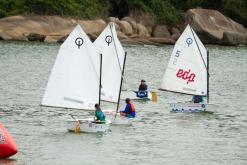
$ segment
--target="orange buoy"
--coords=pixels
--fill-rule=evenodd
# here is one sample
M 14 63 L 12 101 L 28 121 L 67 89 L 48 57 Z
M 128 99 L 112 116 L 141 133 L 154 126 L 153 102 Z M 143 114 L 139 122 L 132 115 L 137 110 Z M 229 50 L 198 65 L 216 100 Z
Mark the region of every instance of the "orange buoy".
M 0 159 L 10 158 L 8 157 L 15 155 L 17 153 L 17 149 L 16 144 L 14 140 L 8 132 L 6 128 L 4 128 L 3 124 L 0 123 Z

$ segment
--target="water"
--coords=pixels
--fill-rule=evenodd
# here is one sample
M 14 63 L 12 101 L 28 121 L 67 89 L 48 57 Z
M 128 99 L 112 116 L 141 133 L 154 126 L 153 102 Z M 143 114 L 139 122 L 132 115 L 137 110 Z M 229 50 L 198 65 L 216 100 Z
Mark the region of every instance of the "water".
M 39 105 L 41 101 L 51 69 L 58 51 L 59 45 L 28 42 L 0 42 L 0 122 L 4 124 L 17 142 L 19 153 L 10 160 L 0 161 L 0 165 L 6 163 L 13 165 L 63 165 L 104 164 L 114 165 L 137 164 L 202 165 L 217 165 L 221 164 L 242 165 L 247 164 L 247 101 L 247 47 L 233 47 L 209 46 L 210 54 L 210 101 L 218 105 L 213 109 L 215 114 L 187 114 L 169 113 L 167 102 L 172 102 L 191 100 L 191 96 L 158 91 L 158 103 L 148 102 L 135 102 L 138 113 L 138 117 L 132 126 L 112 126 L 111 131 L 104 134 L 80 134 L 68 133 L 65 126 L 65 121 L 69 118 L 69 114 L 84 116 L 92 115 L 93 113 L 76 110 L 70 110 L 41 107 Z M 156 89 L 160 87 L 161 80 L 169 59 L 173 46 L 154 47 L 150 46 L 126 46 L 125 48 L 128 53 L 127 59 L 124 86 L 128 89 L 136 89 L 140 79 L 145 79 L 151 89 Z M 113 105 L 104 103 L 103 107 L 113 107 Z M 125 106 L 121 102 L 121 107 Z

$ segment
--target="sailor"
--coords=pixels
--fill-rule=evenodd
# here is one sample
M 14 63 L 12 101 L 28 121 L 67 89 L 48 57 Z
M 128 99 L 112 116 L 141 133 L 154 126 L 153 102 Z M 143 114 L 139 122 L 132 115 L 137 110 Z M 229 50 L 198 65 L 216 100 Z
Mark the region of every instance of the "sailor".
M 192 102 L 195 103 L 203 103 L 204 101 L 202 96 L 198 95 L 194 95 L 192 98 Z
M 120 115 L 123 116 L 129 117 L 130 118 L 134 118 L 136 115 L 136 113 L 134 105 L 129 98 L 126 98 L 125 100 L 126 104 L 125 109 L 122 111 L 120 111 Z
M 147 88 L 146 81 L 145 80 L 141 80 L 141 84 L 139 86 L 139 91 L 146 91 L 148 87 Z
M 94 120 L 98 123 L 100 123 L 104 124 L 105 122 L 105 116 L 101 109 L 99 104 L 95 104 L 95 114 L 96 120 Z

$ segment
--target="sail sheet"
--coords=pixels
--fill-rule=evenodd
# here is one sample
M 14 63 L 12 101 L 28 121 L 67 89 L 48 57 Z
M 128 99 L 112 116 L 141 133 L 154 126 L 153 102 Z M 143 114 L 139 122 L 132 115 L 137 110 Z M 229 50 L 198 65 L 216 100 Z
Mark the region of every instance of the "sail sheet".
M 94 110 L 94 104 L 99 102 L 99 88 L 100 56 L 96 51 L 94 46 L 86 34 L 78 24 L 60 47 L 57 57 L 50 76 L 44 96 L 42 101 L 42 105 L 48 106 L 59 107 L 72 108 Z
M 170 91 L 183 93 L 187 94 L 200 95 L 204 96 L 207 95 L 207 51 L 206 49 L 192 28 L 188 24 L 186 28 L 177 41 L 175 45 L 167 68 L 162 80 L 161 89 Z
M 110 23 L 103 31 L 94 42 L 94 44 L 97 48 L 100 54 L 101 52 L 102 54 L 102 84 L 101 99 L 105 101 L 116 102 L 118 101 L 118 97 L 119 95 L 121 78 L 125 52 L 117 36 L 117 33 L 115 29 L 114 23 Z

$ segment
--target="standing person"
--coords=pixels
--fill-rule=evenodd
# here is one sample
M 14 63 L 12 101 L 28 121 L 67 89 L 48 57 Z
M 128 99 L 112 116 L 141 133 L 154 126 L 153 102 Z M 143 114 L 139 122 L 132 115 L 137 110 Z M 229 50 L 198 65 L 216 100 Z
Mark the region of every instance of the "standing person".
M 98 123 L 100 123 L 104 124 L 105 122 L 105 116 L 101 109 L 99 104 L 95 104 L 95 114 L 96 120 L 94 120 Z
M 192 102 L 195 103 L 203 103 L 204 101 L 203 102 L 203 97 L 199 95 L 194 95 L 192 99 Z
M 146 81 L 145 80 L 141 80 L 141 84 L 139 86 L 139 91 L 146 91 L 148 87 L 147 88 Z
M 125 109 L 122 111 L 120 111 L 120 115 L 123 116 L 129 117 L 130 118 L 134 118 L 136 115 L 136 113 L 134 105 L 129 98 L 126 98 L 125 100 L 126 104 Z

